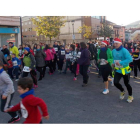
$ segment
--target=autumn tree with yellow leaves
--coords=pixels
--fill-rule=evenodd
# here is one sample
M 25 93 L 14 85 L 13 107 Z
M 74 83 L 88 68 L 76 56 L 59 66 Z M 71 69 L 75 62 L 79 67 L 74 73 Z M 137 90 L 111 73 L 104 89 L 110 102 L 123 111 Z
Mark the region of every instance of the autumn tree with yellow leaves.
M 50 40 L 50 44 L 53 37 L 57 37 L 58 36 L 60 32 L 60 28 L 63 27 L 66 21 L 63 19 L 66 17 L 62 16 L 37 16 L 36 18 L 32 18 L 32 21 L 34 25 L 36 25 L 35 31 L 36 31 L 38 36 L 40 35 L 44 35 L 47 39 L 47 36 Z
M 83 33 L 84 38 L 89 38 L 92 34 L 91 26 L 88 26 L 84 24 L 83 26 L 79 27 L 78 31 L 79 33 Z

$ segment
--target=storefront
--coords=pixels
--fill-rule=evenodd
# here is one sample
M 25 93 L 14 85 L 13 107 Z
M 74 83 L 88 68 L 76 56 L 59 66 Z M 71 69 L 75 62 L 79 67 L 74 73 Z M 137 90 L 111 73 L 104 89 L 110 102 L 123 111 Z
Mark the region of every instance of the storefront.
M 10 27 L 11 28 L 6 27 L 0 27 L 0 46 L 2 47 L 4 45 L 8 45 L 9 42 L 13 42 L 15 46 L 16 44 L 17 48 L 21 43 L 21 39 L 20 28 L 16 27 L 12 27 L 14 28 Z

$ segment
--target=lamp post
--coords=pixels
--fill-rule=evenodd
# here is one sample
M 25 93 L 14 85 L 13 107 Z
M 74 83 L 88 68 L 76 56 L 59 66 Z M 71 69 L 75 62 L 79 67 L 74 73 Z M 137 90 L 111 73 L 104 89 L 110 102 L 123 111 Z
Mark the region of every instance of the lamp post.
M 99 26 L 97 26 L 97 31 L 98 39 L 99 41 Z
M 76 21 L 72 20 L 71 23 L 72 21 L 73 33 L 73 38 L 72 36 L 73 40 L 73 44 L 75 39 L 74 30 L 74 22 Z

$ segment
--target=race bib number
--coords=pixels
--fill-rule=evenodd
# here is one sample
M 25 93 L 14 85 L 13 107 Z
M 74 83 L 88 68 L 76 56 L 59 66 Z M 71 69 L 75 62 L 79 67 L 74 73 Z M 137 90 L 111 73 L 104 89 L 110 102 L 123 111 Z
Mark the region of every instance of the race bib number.
M 17 61 L 13 61 L 13 66 L 17 66 L 18 65 Z
M 10 51 L 10 55 L 14 54 L 12 53 L 14 52 Z
M 80 58 L 81 54 L 81 52 L 78 52 L 77 57 Z
M 58 48 L 54 48 L 56 52 L 57 50 L 58 52 Z
M 105 59 L 101 59 L 100 64 L 101 65 L 106 65 L 107 64 Z
M 69 54 L 66 54 L 66 59 L 69 59 Z
M 115 67 L 119 68 L 123 68 L 123 66 L 119 65 L 121 66 L 116 65 L 117 62 L 119 62 L 120 64 L 121 60 L 114 60 L 115 64 Z
M 72 59 L 73 57 L 71 53 L 69 53 L 69 58 Z
M 26 72 L 30 72 L 30 68 L 26 66 L 24 66 L 23 71 Z
M 65 55 L 65 51 L 61 51 L 61 55 Z
M 21 113 L 23 118 L 27 118 L 28 116 L 28 112 L 22 103 L 21 101 L 20 103 Z

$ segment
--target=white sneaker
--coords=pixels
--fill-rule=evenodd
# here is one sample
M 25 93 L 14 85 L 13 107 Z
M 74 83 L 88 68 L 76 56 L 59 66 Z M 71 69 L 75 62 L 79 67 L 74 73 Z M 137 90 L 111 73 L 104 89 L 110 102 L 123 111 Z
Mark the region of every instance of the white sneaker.
M 114 78 L 110 78 L 112 79 L 111 84 L 111 86 L 114 86 Z
M 104 89 L 103 94 L 108 94 L 109 92 L 109 90 L 108 89 Z
M 14 80 L 16 81 L 20 80 L 18 79 Z

